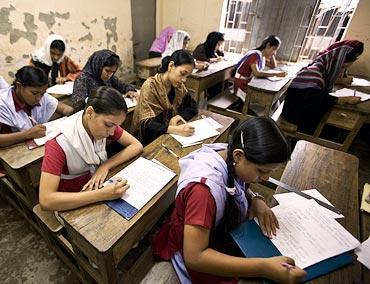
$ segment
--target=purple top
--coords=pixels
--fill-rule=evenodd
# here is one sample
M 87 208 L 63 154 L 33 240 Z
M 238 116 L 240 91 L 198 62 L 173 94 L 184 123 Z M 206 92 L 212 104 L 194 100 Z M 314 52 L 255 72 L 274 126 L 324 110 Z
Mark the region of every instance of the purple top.
M 151 47 L 149 51 L 157 52 L 162 53 L 166 50 L 167 45 L 170 40 L 172 36 L 176 31 L 174 28 L 170 27 L 167 27 L 161 31 L 159 35 L 153 42 Z

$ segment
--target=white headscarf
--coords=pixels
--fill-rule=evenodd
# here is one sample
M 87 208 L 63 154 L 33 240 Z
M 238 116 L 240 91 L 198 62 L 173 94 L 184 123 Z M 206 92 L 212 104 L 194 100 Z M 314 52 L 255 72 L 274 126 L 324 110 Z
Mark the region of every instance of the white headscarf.
M 44 43 L 42 47 L 33 52 L 31 56 L 33 61 L 37 61 L 52 67 L 53 63 L 50 54 L 50 47 L 53 41 L 57 40 L 61 40 L 64 44 L 67 49 L 67 47 L 64 38 L 59 35 L 54 34 L 50 34 Z M 66 51 L 65 49 L 65 51 L 57 63 L 59 64 L 63 61 Z
M 173 52 L 177 51 L 178 50 L 183 49 L 184 40 L 187 36 L 190 40 L 190 35 L 186 32 L 181 30 L 177 30 L 173 35 L 166 49 L 162 54 L 162 58 L 163 58 L 167 56 L 171 56 Z

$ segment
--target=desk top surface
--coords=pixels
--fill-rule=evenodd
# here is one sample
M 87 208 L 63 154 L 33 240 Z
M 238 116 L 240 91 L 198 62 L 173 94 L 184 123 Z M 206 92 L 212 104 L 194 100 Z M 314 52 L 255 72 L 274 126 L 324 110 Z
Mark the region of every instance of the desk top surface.
M 177 176 L 157 194 L 131 219 L 127 220 L 121 216 L 103 202 L 64 212 L 60 212 L 61 217 L 74 229 L 94 247 L 101 252 L 107 251 L 132 228 L 139 225 L 141 219 L 145 218 L 145 214 L 177 181 L 179 170 L 179 166 L 178 161 L 161 146 L 162 143 L 166 144 L 169 148 L 174 150 L 180 157 L 184 156 L 200 147 L 200 145 L 185 148 L 181 148 L 180 144 L 171 136 L 167 134 L 161 136 L 145 147 L 142 156 L 148 159 L 154 158 L 162 163 L 176 172 Z M 204 114 L 211 117 L 224 126 L 220 131 L 222 133 L 228 129 L 234 120 L 228 117 L 207 111 L 201 111 L 198 116 Z M 217 140 L 217 137 L 206 139 L 204 143 L 211 143 Z M 126 165 L 122 165 L 110 173 L 113 175 Z
M 136 65 L 137 66 L 146 68 L 150 68 L 159 67 L 161 64 L 161 57 L 156 57 L 154 58 L 150 58 L 139 61 L 135 63 Z
M 358 171 L 359 163 L 358 158 L 350 154 L 328 148 L 306 141 L 298 141 L 287 166 L 282 176 L 281 181 L 301 190 L 316 188 L 337 208 L 341 210 L 345 218 L 338 220 L 353 236 L 360 240 L 359 212 L 358 181 Z M 360 270 L 360 265 L 357 263 L 344 268 L 313 281 L 313 283 L 352 283 L 352 279 L 361 279 Z M 283 188 L 277 187 L 276 193 L 284 192 Z
M 0 148 L 0 158 L 13 169 L 19 169 L 30 164 L 44 157 L 44 145 L 30 150 L 24 141 L 23 143 L 19 143 L 5 148 Z

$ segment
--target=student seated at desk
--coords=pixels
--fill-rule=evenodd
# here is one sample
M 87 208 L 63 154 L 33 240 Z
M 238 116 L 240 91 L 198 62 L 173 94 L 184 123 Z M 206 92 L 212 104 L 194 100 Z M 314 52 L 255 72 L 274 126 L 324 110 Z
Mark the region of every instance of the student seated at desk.
M 160 57 L 162 57 L 162 54 L 166 49 L 173 35 L 176 31 L 173 27 L 167 27 L 161 31 L 159 35 L 153 42 L 150 49 L 149 50 L 149 58 Z
M 263 40 L 260 46 L 253 50 L 248 51 L 241 60 L 237 63 L 236 68 L 236 72 L 234 80 L 234 90 L 236 95 L 239 89 L 244 92 L 248 88 L 248 84 L 253 76 L 258 77 L 268 77 L 277 76 L 282 77 L 286 76 L 286 72 L 276 72 L 272 73 L 263 71 L 266 65 L 274 69 L 277 65 L 275 55 L 281 44 L 281 40 L 276 36 L 270 35 Z
M 66 42 L 62 36 L 54 34 L 50 34 L 42 47 L 34 52 L 31 57 L 31 64 L 44 70 L 48 77 L 50 72 L 50 80 L 49 85 L 52 86 L 56 84 L 63 84 L 68 81 L 74 81 L 76 77 L 80 74 L 81 68 L 78 63 L 74 61 L 69 57 L 65 55 L 66 47 Z
M 54 112 L 65 116 L 69 115 L 73 112 L 73 108 L 59 101 L 55 98 L 45 92 L 48 86 L 48 80 L 47 76 L 43 70 L 37 67 L 31 66 L 24 66 L 16 72 L 13 85 L 0 91 L 0 147 L 4 147 L 31 139 L 45 136 L 46 127 L 42 124 L 48 122 Z
M 219 32 L 213 32 L 209 33 L 204 43 L 198 45 L 193 52 L 193 55 L 196 60 L 204 61 L 212 63 L 221 61 L 223 59 L 224 53 L 221 49 L 222 46 L 224 42 L 224 34 L 223 34 Z
M 126 117 L 127 108 L 124 98 L 117 90 L 107 87 L 100 87 L 89 98 L 84 110 L 74 114 L 65 120 L 63 129 L 60 129 L 61 134 L 46 143 L 45 148 L 45 154 L 41 170 L 39 201 L 42 208 L 46 210 L 66 210 L 75 208 L 100 201 L 120 198 L 129 186 L 126 180 L 115 181 L 103 187 L 102 186 L 110 170 L 141 153 L 143 148 L 140 142 L 120 127 Z M 107 160 L 106 144 L 107 139 L 116 141 L 125 146 L 123 150 Z
M 335 82 L 335 84 L 351 85 L 351 84 L 353 80 L 353 76 L 348 76 L 347 72 L 347 68 L 343 68 Z M 327 48 L 318 54 L 318 56 L 322 55 L 333 50 L 334 49 L 345 45 L 349 45 L 351 44 L 351 40 L 346 40 L 342 41 L 336 42 L 335 43 L 331 45 Z
M 184 136 L 189 136 L 194 133 L 194 129 L 185 122 L 198 113 L 196 104 L 187 90 L 184 84 L 188 75 L 191 74 L 194 67 L 194 59 L 190 53 L 182 49 L 174 52 L 171 56 L 163 58 L 161 67 L 159 73 L 154 76 L 147 79 L 143 84 L 136 108 L 133 115 L 132 132 L 144 145 L 148 144 L 164 133 L 176 134 Z
M 298 126 L 298 131 L 303 132 L 311 135 L 315 130 L 320 121 L 327 111 L 335 104 L 355 104 L 360 102 L 360 98 L 353 96 L 343 97 L 337 98 L 328 94 L 333 87 L 338 77 L 344 69 L 350 66 L 363 52 L 363 43 L 354 39 L 353 41 L 348 41 L 315 58 L 312 63 L 302 69 L 293 80 L 287 91 L 284 105 L 280 119 L 282 125 L 287 122 Z
M 294 260 L 284 256 L 268 258 L 253 258 L 237 257 L 232 255 L 233 245 L 228 233 L 246 219 L 257 217 L 264 235 L 271 238 L 279 227 L 278 221 L 274 214 L 261 197 L 249 189 L 249 184 L 267 180 L 273 170 L 289 159 L 290 155 L 289 147 L 285 137 L 271 118 L 256 117 L 244 122 L 234 131 L 229 144 L 219 143 L 205 145 L 200 149 L 179 160 L 180 166 L 180 172 L 174 210 L 170 218 L 155 237 L 153 243 L 153 254 L 163 260 L 171 260 L 178 277 L 181 283 L 237 283 L 237 277 L 264 277 L 280 283 L 294 283 L 304 276 L 305 272 L 299 268 L 294 266 Z M 283 266 L 283 262 L 293 265 L 290 269 Z
M 72 102 L 75 112 L 83 109 L 85 105 L 85 100 L 94 90 L 100 86 L 106 86 L 111 87 L 117 90 L 121 93 L 130 97 L 137 97 L 136 89 L 133 85 L 124 83 L 114 75 L 118 68 L 120 63 L 120 57 L 112 51 L 105 49 L 94 52 L 89 58 L 81 73 L 77 78 L 74 84 L 72 96 Z

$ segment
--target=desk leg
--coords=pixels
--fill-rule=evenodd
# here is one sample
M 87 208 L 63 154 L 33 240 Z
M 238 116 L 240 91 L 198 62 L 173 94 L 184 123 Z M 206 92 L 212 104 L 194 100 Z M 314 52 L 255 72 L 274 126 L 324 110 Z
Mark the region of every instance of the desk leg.
M 367 117 L 365 115 L 361 115 L 361 116 L 358 120 L 355 126 L 348 134 L 344 142 L 343 143 L 343 151 L 347 153 L 348 149 L 359 131 L 366 120 Z
M 112 251 L 109 251 L 99 257 L 98 261 L 98 265 L 102 278 L 102 283 L 108 284 L 117 283 L 118 283 L 117 272 L 116 268 Z

